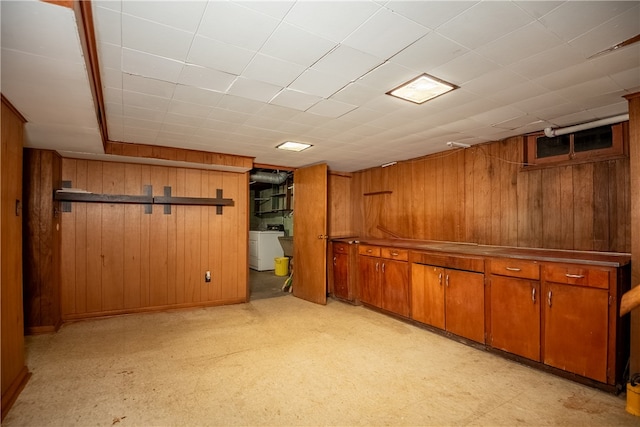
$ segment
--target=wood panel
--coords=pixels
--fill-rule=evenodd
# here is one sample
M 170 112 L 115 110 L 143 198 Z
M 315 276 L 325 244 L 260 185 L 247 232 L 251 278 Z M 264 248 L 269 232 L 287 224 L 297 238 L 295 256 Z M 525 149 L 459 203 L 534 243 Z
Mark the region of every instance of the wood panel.
M 640 240 L 636 237 L 640 235 L 640 91 L 626 97 L 629 107 L 629 155 L 630 179 L 629 183 L 630 201 L 630 233 L 634 238 L 630 245 L 630 251 L 632 255 L 631 266 L 631 287 L 640 286 Z M 630 354 L 630 372 L 640 372 L 640 310 L 637 309 L 631 312 L 631 331 Z
M 352 198 L 351 187 L 352 179 L 350 174 L 339 174 L 330 172 L 328 176 L 328 214 L 327 219 L 328 225 L 327 230 L 330 237 L 345 237 L 355 235 L 351 223 L 350 210 L 351 212 L 351 196 Z
M 144 205 L 73 202 L 71 212 L 62 213 L 62 295 L 63 319 L 74 319 L 122 313 L 243 302 L 247 297 L 247 254 L 248 184 L 247 173 L 239 173 L 145 165 L 65 159 L 62 165 L 63 180 L 72 180 L 74 187 L 100 193 L 141 195 L 145 185 L 152 185 L 154 197 L 163 195 L 165 186 L 171 187 L 173 197 L 216 197 L 216 189 L 223 189 L 223 197 L 234 199 L 234 206 L 225 206 L 222 215 L 217 215 L 214 206 L 171 206 L 171 214 L 166 214 L 162 205 L 153 205 L 153 213 L 145 214 Z M 212 272 L 212 282 L 205 283 L 204 274 L 207 269 Z
M 61 159 L 57 153 L 46 150 L 24 149 L 24 215 L 23 230 L 24 260 L 23 265 L 25 329 L 30 334 L 56 331 L 61 322 L 59 289 L 60 285 L 60 227 L 57 207 L 58 203 L 53 200 L 52 195 L 54 189 L 59 187 L 61 175 Z
M 0 191 L 1 195 L 0 214 L 0 257 L 1 349 L 1 418 L 4 418 L 28 380 L 29 375 L 25 362 L 22 286 L 23 279 L 22 270 L 22 172 L 23 148 L 23 127 L 24 119 L 2 95 L 1 110 L 2 121 L 1 128 L 0 168 Z
M 524 137 L 514 137 L 506 140 L 433 155 L 424 158 L 409 160 L 387 168 L 375 168 L 353 173 L 353 198 L 352 219 L 355 231 L 361 236 L 387 238 L 378 228 L 391 226 L 404 233 L 403 237 L 431 240 L 444 240 L 510 246 L 551 248 L 556 249 L 627 252 L 631 250 L 629 227 L 631 209 L 630 205 L 629 162 L 627 158 L 540 169 L 523 169 L 521 162 Z M 364 195 L 391 189 L 391 194 Z

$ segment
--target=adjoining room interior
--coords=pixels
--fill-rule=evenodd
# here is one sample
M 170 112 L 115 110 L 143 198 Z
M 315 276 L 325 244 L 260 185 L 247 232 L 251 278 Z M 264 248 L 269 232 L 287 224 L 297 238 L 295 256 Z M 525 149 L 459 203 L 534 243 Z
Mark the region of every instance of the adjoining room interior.
M 176 1 L 0 1 L 2 21 L 0 203 L 2 426 L 51 425 L 637 425 L 640 419 L 640 168 L 640 1 L 314 1 Z

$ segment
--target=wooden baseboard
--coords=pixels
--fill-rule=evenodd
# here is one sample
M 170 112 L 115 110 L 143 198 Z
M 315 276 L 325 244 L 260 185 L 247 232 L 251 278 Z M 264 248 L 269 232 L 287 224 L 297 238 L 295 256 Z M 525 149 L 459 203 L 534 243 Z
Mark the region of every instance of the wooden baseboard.
M 243 298 L 206 302 L 176 304 L 148 307 L 113 310 L 89 313 L 73 314 L 67 314 L 62 316 L 62 321 L 64 322 L 109 317 L 121 315 L 168 311 L 219 306 L 245 303 L 247 299 Z
M 15 402 L 21 391 L 23 390 L 31 375 L 26 366 L 24 366 L 4 394 L 2 394 L 1 401 L 1 416 L 0 420 L 4 420 L 5 417 Z

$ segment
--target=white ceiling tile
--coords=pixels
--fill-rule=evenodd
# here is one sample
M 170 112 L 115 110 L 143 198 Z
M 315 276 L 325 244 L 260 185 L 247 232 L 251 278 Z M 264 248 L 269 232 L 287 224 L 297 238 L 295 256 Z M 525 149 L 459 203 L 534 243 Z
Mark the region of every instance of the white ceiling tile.
M 374 68 L 382 64 L 384 61 L 377 57 L 362 52 L 347 46 L 340 45 L 318 61 L 312 67 L 313 69 L 321 72 L 338 76 L 342 76 L 353 81 L 362 76 Z
M 245 98 L 227 94 L 220 100 L 217 107 L 247 114 L 253 114 L 257 112 L 261 109 L 264 104 L 261 102 Z
M 532 16 L 537 19 L 540 18 L 564 3 L 564 1 L 553 1 L 547 0 L 543 1 L 537 0 L 515 0 L 514 3 Z
M 153 1 L 151 8 L 149 2 L 141 1 L 122 1 L 122 12 L 128 14 L 190 32 L 195 33 L 206 6 L 206 2 L 198 1 Z
M 217 105 L 219 101 L 224 95 L 220 92 L 189 86 L 178 84 L 175 87 L 173 95 L 173 100 L 204 105 L 206 106 L 213 107 Z
M 612 80 L 618 84 L 618 86 L 626 90 L 630 93 L 636 92 L 636 90 L 640 85 L 640 64 L 638 67 L 629 69 L 615 74 L 611 75 Z
M 186 64 L 181 72 L 177 82 L 184 85 L 197 87 L 216 91 L 225 92 L 236 78 L 236 76 L 216 70 L 189 64 Z
M 244 7 L 240 4 L 226 1 L 210 1 L 207 6 L 198 30 L 198 34 L 230 44 L 257 52 L 278 25 L 278 20 L 248 8 Z
M 122 5 L 120 1 L 106 0 L 93 0 L 92 3 L 93 8 L 98 7 L 110 9 L 117 12 L 121 12 L 122 10 Z
M 365 75 L 356 82 L 358 83 L 373 88 L 383 93 L 388 91 L 418 76 L 421 73 L 416 73 L 416 71 L 392 62 L 386 62 Z
M 257 54 L 245 69 L 242 74 L 244 77 L 286 87 L 305 71 L 305 67 L 273 57 L 261 54 Z
M 310 66 L 334 48 L 337 44 L 286 23 L 282 23 L 274 32 L 262 47 L 260 52 L 264 54 L 307 67 Z
M 534 22 L 514 31 L 507 36 L 502 37 L 477 49 L 476 52 L 495 62 L 504 65 L 508 65 L 531 56 L 545 51 L 563 43 L 556 35 L 549 31 L 538 22 Z
M 589 62 L 596 68 L 607 74 L 613 74 L 638 67 L 640 64 L 640 44 L 637 43 L 632 45 L 619 49 L 609 53 L 592 58 Z
M 123 106 L 121 100 L 121 96 L 120 98 L 120 102 L 118 103 L 105 102 L 105 110 L 107 117 L 108 118 L 110 114 L 111 115 L 116 116 L 123 116 L 124 112 Z M 109 122 L 109 118 L 107 121 Z
M 169 123 L 187 126 L 194 127 L 199 127 L 206 120 L 206 116 L 198 115 L 186 115 L 179 113 L 173 112 L 174 108 L 173 103 L 169 105 L 169 111 L 165 114 L 164 118 L 164 122 Z M 179 107 L 177 110 L 182 111 Z
M 553 92 L 548 92 L 536 96 L 528 97 L 524 97 L 510 105 L 514 107 L 524 111 L 536 111 L 544 109 L 557 104 L 567 103 L 567 99 Z
M 478 78 L 465 83 L 465 90 L 480 95 L 490 95 L 498 91 L 525 83 L 527 79 L 507 69 L 501 69 L 491 73 L 485 74 Z
M 487 73 L 498 69 L 499 65 L 491 61 L 472 51 L 452 60 L 445 64 L 434 69 L 432 74 L 436 77 L 458 86 L 460 86 Z
M 429 30 L 425 27 L 414 22 L 402 16 L 383 8 L 344 40 L 343 44 L 384 59 L 388 59 L 400 50 L 414 42 L 426 34 Z
M 289 120 L 293 117 L 299 113 L 299 111 L 276 105 L 266 104 L 255 114 L 257 114 L 263 117 L 276 119 L 283 120 Z
M 283 89 L 281 86 L 277 86 L 267 83 L 242 77 L 238 77 L 228 90 L 229 94 L 264 102 L 267 102 L 273 98 L 279 91 Z
M 183 124 L 178 124 L 165 121 L 162 126 L 158 135 L 160 137 L 164 133 L 174 133 L 174 134 L 190 136 L 190 135 L 194 134 L 197 129 L 196 127 L 181 125 Z
M 196 131 L 195 135 L 203 135 L 210 134 L 213 132 L 230 132 L 238 128 L 242 124 L 227 121 L 219 120 L 208 118 L 201 123 L 198 131 Z
M 538 96 L 550 92 L 549 90 L 536 83 L 531 81 L 528 81 L 521 84 L 505 88 L 488 95 L 487 98 L 503 104 L 513 104 L 517 102 Z
M 185 60 L 194 36 L 194 34 L 125 14 L 122 17 L 122 47 L 128 48 L 175 60 L 181 61 Z
M 99 62 L 101 66 L 101 70 L 107 68 L 121 70 L 122 64 L 122 50 L 121 46 L 107 43 L 99 43 L 98 50 Z
M 171 82 L 177 82 L 185 63 L 169 59 L 130 49 L 123 49 L 122 62 L 122 68 L 123 72 Z
M 503 122 L 516 119 L 526 115 L 520 110 L 511 106 L 507 106 L 489 110 L 469 117 L 469 118 L 475 121 L 484 125 L 492 125 Z
M 289 89 L 284 89 L 269 102 L 273 104 L 290 108 L 297 110 L 304 111 L 321 100 L 321 97 Z
M 94 24 L 97 40 L 102 43 L 110 43 L 119 46 L 122 44 L 121 16 L 118 12 L 108 9 L 100 7 L 95 7 L 94 3 L 93 13 L 94 11 Z
M 294 90 L 322 97 L 327 98 L 345 86 L 350 82 L 347 78 L 342 77 L 320 72 L 312 69 L 307 69 L 304 73 L 295 80 L 289 87 Z
M 231 74 L 240 75 L 247 65 L 255 55 L 255 51 L 241 48 L 222 42 L 201 36 L 196 36 L 187 56 L 187 62 L 193 64 L 226 72 Z
M 102 68 L 100 73 L 101 79 L 101 83 L 104 91 L 108 88 L 122 89 L 122 84 L 123 74 L 120 69 Z
M 623 92 L 610 77 L 606 76 L 563 88 L 556 91 L 556 95 L 573 100 L 574 102 L 596 96 L 613 93 L 619 93 L 620 98 Z
M 266 129 L 276 129 L 277 131 L 278 125 L 283 121 L 271 118 L 263 117 L 259 115 L 251 115 L 244 124 L 249 126 Z
M 619 102 L 615 104 L 607 105 L 603 107 L 597 108 L 590 110 L 596 117 L 601 118 L 605 118 L 628 113 L 628 105 L 629 107 L 628 100 L 624 99 Z
M 540 77 L 579 63 L 583 61 L 583 57 L 568 45 L 559 45 L 543 52 L 521 60 L 508 66 L 513 71 L 531 79 Z
M 231 110 L 220 108 L 214 108 L 209 115 L 208 119 L 213 120 L 217 120 L 226 122 L 231 123 L 241 124 L 245 122 L 249 118 L 250 114 Z
M 560 36 L 563 40 L 568 41 L 572 40 L 580 35 L 589 31 L 601 23 L 606 21 L 636 6 L 638 2 L 632 1 L 567 1 L 552 11 L 541 18 L 540 21 L 543 25 Z
M 47 3 L 44 8 L 36 2 L 18 1 L 2 2 L 2 24 L 0 28 L 2 45 L 4 49 L 17 50 L 59 60 L 71 61 L 77 63 L 82 62 L 78 56 L 80 47 L 74 15 L 72 10 Z M 22 31 L 22 29 L 31 26 L 38 28 L 38 31 Z
M 370 101 L 380 95 L 380 92 L 370 87 L 365 86 L 358 83 L 351 83 L 330 97 L 332 99 L 355 105 L 360 105 L 369 101 Z
M 431 32 L 403 50 L 391 58 L 390 61 L 420 72 L 427 72 L 438 66 L 442 65 L 464 54 L 470 50 L 434 32 Z
M 468 9 L 439 27 L 437 32 L 469 48 L 474 49 L 505 35 L 532 22 L 533 18 L 521 9 L 509 2 L 484 1 Z
M 336 118 L 341 116 L 358 107 L 354 105 L 348 104 L 333 100 L 321 100 L 321 101 L 312 106 L 307 112 L 320 115 L 327 117 L 332 117 Z
M 374 3 L 366 1 L 298 1 L 285 17 L 285 21 L 325 38 L 335 42 L 340 42 L 373 15 L 381 7 Z
M 477 1 L 400 1 L 394 0 L 387 3 L 386 7 L 402 15 L 431 29 L 435 29 L 444 23 L 477 3 Z
M 167 110 L 168 114 L 169 113 L 197 118 L 204 118 L 208 116 L 212 110 L 212 107 L 204 105 L 191 103 L 187 102 L 178 101 L 174 99 L 170 101 Z M 169 116 L 165 116 L 166 120 L 170 120 Z
M 122 86 L 123 90 L 151 95 L 166 98 L 171 98 L 174 92 L 175 84 L 160 80 L 153 79 L 125 73 L 122 76 Z
M 584 62 L 574 66 L 566 67 L 557 72 L 532 80 L 537 84 L 550 90 L 559 90 L 577 84 L 586 82 L 601 75 L 599 71 L 592 63 Z
M 98 128 L 81 127 L 75 126 L 64 126 L 57 124 L 25 123 L 25 146 L 34 148 L 49 149 L 53 146 L 60 151 L 69 151 L 87 153 L 104 153 L 104 149 Z
M 272 0 L 266 1 L 262 0 L 252 1 L 243 0 L 241 4 L 245 7 L 252 9 L 272 17 L 280 20 L 284 18 L 295 3 L 295 0 Z
M 168 98 L 164 98 L 145 94 L 137 92 L 123 91 L 123 101 L 126 106 L 136 107 L 144 109 L 166 112 L 168 106 L 170 101 Z
M 125 125 L 130 120 L 142 120 L 149 126 L 153 127 L 154 129 L 158 129 L 162 122 L 166 113 L 166 110 L 155 110 L 147 108 L 143 108 L 134 106 L 129 103 L 126 103 L 123 108 L 125 119 Z M 144 127 L 143 125 L 138 127 Z
M 589 57 L 601 51 L 612 47 L 640 33 L 640 5 L 621 14 L 603 24 L 592 29 L 572 40 L 570 44 L 581 52 L 585 57 Z

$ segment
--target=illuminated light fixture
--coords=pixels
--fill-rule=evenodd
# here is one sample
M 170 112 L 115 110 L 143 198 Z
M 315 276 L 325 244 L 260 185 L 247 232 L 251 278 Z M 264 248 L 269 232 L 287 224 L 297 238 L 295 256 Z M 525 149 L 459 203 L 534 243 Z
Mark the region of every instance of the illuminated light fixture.
M 427 74 L 423 74 L 386 93 L 386 94 L 419 104 L 421 104 L 429 100 L 437 97 L 443 94 L 458 88 L 459 87 L 441 80 Z
M 292 151 L 300 152 L 312 146 L 311 144 L 302 143 L 290 141 L 288 141 L 281 144 L 276 147 L 278 149 Z

